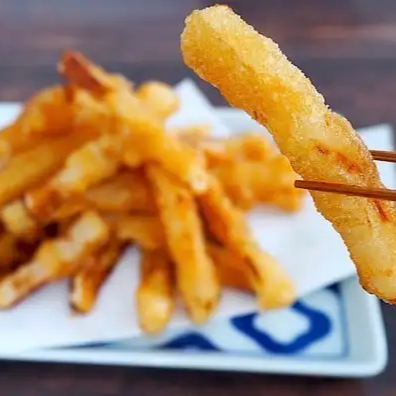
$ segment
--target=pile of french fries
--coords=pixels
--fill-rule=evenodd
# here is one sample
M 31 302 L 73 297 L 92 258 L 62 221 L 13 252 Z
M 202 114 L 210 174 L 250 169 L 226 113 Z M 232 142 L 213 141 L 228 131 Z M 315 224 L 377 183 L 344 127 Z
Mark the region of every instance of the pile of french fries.
M 87 313 L 93 309 L 101 287 L 115 266 L 122 251 L 128 245 L 133 244 L 141 250 L 140 284 L 135 297 L 140 326 L 144 332 L 154 333 L 162 331 L 171 319 L 176 299 L 179 295 L 192 322 L 203 324 L 217 307 L 223 287 L 232 287 L 252 292 L 257 296 L 258 306 L 264 309 L 278 308 L 292 303 L 295 297 L 293 284 L 279 263 L 257 245 L 245 221 L 244 212 L 264 202 L 291 213 L 300 209 L 303 194 L 293 186 L 296 176 L 287 160 L 261 134 L 247 133 L 225 140 L 212 140 L 209 128 L 198 125 L 170 130 L 166 128 L 166 119 L 178 110 L 178 97 L 171 87 L 161 82 L 147 82 L 138 87 L 122 76 L 108 73 L 77 52 L 65 52 L 57 67 L 65 83 L 44 89 L 27 101 L 19 117 L 0 134 L 0 215 L 1 221 L 0 250 L 0 308 L 7 309 L 26 298 L 39 288 L 64 278 L 70 278 L 70 305 L 76 312 Z

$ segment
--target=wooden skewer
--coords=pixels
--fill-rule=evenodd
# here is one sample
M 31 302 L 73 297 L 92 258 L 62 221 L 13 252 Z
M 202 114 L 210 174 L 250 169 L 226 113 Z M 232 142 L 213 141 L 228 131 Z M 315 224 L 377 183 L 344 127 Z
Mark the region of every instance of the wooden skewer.
M 364 197 L 392 201 L 396 201 L 396 190 L 383 189 L 379 188 L 371 188 L 348 185 L 336 183 L 324 182 L 312 181 L 296 180 L 294 185 L 297 188 L 323 192 L 329 192 L 339 194 Z
M 385 151 L 375 150 L 371 150 L 370 152 L 374 160 L 382 161 L 387 162 L 396 162 L 396 153 L 394 152 Z
M 396 201 L 396 190 L 377 188 L 371 188 L 327 182 L 297 180 L 294 184 L 296 188 L 322 192 L 327 192 L 352 196 L 357 196 L 392 201 Z M 392 152 L 376 150 L 371 150 L 370 152 L 374 160 L 389 162 L 396 162 L 396 153 Z

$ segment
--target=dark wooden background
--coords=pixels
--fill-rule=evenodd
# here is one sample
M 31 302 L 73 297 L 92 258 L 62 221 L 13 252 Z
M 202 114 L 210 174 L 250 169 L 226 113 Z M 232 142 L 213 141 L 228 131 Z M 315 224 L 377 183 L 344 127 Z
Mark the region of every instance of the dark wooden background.
M 23 100 L 35 90 L 57 80 L 55 64 L 63 49 L 72 48 L 80 50 L 111 69 L 122 72 L 137 82 L 152 78 L 160 79 L 173 83 L 192 73 L 183 66 L 179 49 L 179 37 L 185 16 L 193 9 L 211 5 L 211 1 L 183 0 L 0 0 L 0 100 L 10 101 Z M 396 0 L 229 0 L 228 3 L 259 30 L 275 39 L 294 62 L 298 64 L 322 91 L 333 108 L 345 114 L 357 127 L 382 122 L 389 122 L 396 126 Z M 181 396 L 210 395 L 269 395 L 273 396 L 306 395 L 396 395 L 396 310 L 383 306 L 390 347 L 390 362 L 385 373 L 373 379 L 359 380 L 341 380 L 282 377 L 274 376 L 124 368 L 6 362 L 0 364 L 0 395 L 38 395 L 42 396 L 59 395 L 87 396 L 98 395 Z M 201 85 L 215 104 L 225 104 L 215 91 L 203 84 Z

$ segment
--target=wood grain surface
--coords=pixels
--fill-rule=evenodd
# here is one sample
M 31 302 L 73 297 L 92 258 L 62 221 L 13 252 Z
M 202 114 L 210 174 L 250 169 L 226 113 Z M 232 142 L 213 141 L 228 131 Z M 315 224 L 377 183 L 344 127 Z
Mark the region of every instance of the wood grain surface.
M 63 50 L 69 48 L 80 50 L 112 70 L 120 71 L 137 82 L 153 78 L 175 83 L 187 75 L 196 78 L 183 66 L 179 49 L 179 36 L 186 16 L 193 8 L 201 8 L 216 2 L 193 0 L 0 0 L 0 100 L 7 101 L 24 100 L 35 90 L 58 80 L 54 65 Z M 396 127 L 396 0 L 228 0 L 229 4 L 260 31 L 274 38 L 293 61 L 304 70 L 326 97 L 329 104 L 336 110 L 344 114 L 358 127 L 387 121 Z M 0 362 L 0 395 L 33 396 L 71 395 L 75 396 L 106 395 L 178 396 L 263 395 L 277 396 L 306 395 L 386 396 L 396 394 L 396 308 L 383 307 L 389 342 L 390 361 L 385 373 L 373 379 L 357 380 L 337 380 L 203 372 L 7 362 Z M 204 83 L 199 83 L 215 104 L 225 104 L 218 94 Z

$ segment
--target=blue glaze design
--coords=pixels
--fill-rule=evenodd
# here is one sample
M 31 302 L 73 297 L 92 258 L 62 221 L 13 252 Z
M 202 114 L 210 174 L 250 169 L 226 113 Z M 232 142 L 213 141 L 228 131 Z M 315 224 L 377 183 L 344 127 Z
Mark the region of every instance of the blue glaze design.
M 192 348 L 207 351 L 214 351 L 221 352 L 221 350 L 217 347 L 205 337 L 198 333 L 192 332 L 191 333 L 187 333 L 180 336 L 160 346 L 160 348 L 167 349 L 188 349 Z
M 275 354 L 297 354 L 313 343 L 323 338 L 330 333 L 332 327 L 331 322 L 327 316 L 318 310 L 311 308 L 301 302 L 297 302 L 292 308 L 304 316 L 309 320 L 309 329 L 305 333 L 297 335 L 295 339 L 288 343 L 280 343 L 268 334 L 255 328 L 254 319 L 257 317 L 257 313 L 236 317 L 231 319 L 231 323 L 241 332 L 257 343 L 259 347 Z

